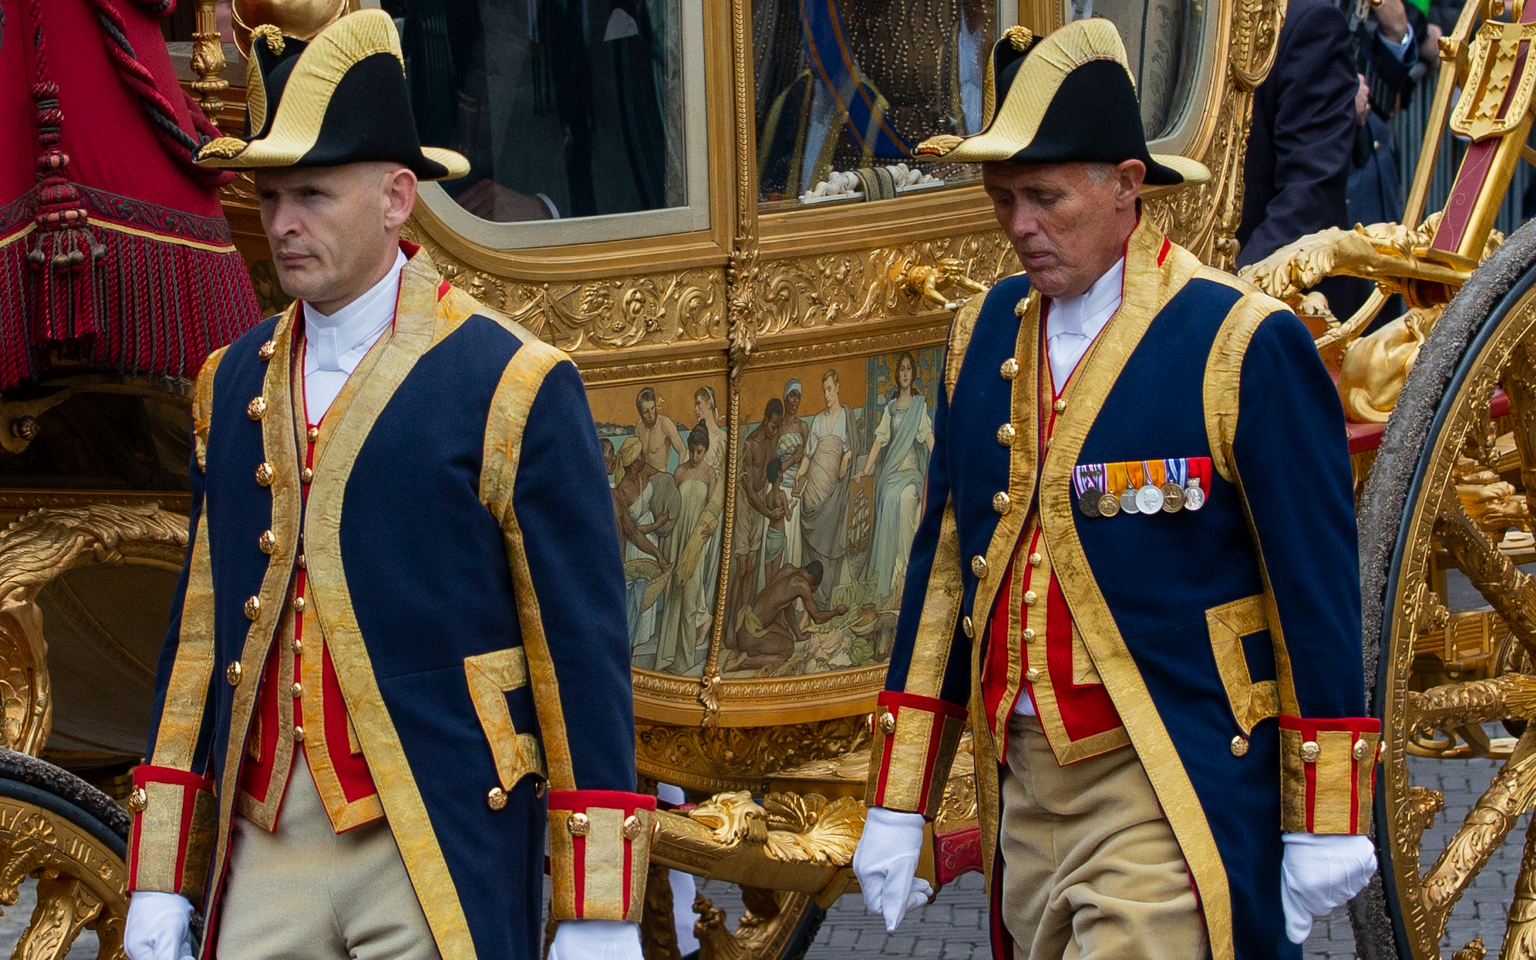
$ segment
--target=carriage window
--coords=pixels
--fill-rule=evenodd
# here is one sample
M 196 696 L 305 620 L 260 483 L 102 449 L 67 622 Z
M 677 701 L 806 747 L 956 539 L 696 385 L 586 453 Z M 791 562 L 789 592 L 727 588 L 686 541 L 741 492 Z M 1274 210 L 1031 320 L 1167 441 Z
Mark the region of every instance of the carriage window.
M 759 190 L 764 208 L 843 200 L 880 199 L 976 178 L 974 167 L 912 162 L 910 150 L 925 138 L 943 133 L 967 136 L 981 127 L 984 63 L 998 32 L 998 6 L 989 0 L 752 0 Z
M 458 232 L 495 247 L 527 246 L 529 235 L 486 230 L 492 224 L 514 224 L 704 207 L 706 191 L 693 189 L 692 167 L 704 165 L 685 136 L 695 91 L 702 111 L 702 87 L 688 75 L 702 58 L 688 36 L 699 0 L 375 0 L 400 26 L 414 116 L 424 144 L 455 149 L 471 161 L 469 176 L 439 185 L 451 204 L 433 203 Z M 673 218 L 575 237 L 543 235 L 545 243 L 662 233 L 679 228 Z
M 1199 72 L 1199 55 L 1203 3 L 1198 0 L 1068 0 L 1068 18 L 1104 17 L 1115 24 L 1126 47 L 1129 61 L 1136 79 L 1145 134 L 1149 141 L 1170 136 L 1175 130 L 1190 99 L 1193 81 Z

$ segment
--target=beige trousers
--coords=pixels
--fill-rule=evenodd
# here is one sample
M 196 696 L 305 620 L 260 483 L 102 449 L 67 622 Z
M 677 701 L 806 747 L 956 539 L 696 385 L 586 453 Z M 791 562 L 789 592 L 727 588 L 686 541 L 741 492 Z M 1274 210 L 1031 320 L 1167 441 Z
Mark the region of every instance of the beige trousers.
M 218 927 L 218 960 L 440 960 L 436 945 L 387 822 L 382 819 L 340 834 L 334 832 L 306 763 L 297 755 L 274 834 L 236 813 Z
M 1001 783 L 1002 911 L 1013 940 L 1015 960 L 1191 960 L 1209 956 L 1205 932 L 1182 853 L 1134 750 L 1129 747 L 1059 767 L 1036 718 L 1012 715 L 1008 726 L 1007 768 Z

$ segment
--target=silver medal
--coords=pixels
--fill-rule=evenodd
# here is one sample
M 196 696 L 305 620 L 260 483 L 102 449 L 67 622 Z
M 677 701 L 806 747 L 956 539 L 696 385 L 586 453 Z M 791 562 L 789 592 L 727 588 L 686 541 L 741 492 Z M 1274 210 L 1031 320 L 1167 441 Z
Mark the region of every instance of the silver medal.
M 1185 510 L 1198 511 L 1203 507 L 1206 498 L 1198 478 L 1192 478 L 1185 490 Z
M 1142 514 L 1155 514 L 1162 509 L 1164 499 L 1162 491 L 1158 486 L 1149 483 L 1137 490 L 1136 497 L 1137 507 Z

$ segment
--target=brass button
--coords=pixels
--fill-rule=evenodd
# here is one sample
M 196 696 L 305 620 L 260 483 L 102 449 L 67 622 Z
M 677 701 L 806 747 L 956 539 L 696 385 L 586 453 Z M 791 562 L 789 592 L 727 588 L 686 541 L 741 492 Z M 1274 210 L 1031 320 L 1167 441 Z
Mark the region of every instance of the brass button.
M 1065 411 L 1067 404 L 1065 399 L 1057 399 L 1052 406 L 1057 413 Z
M 147 808 L 148 796 L 146 790 L 142 787 L 136 787 L 128 797 L 125 805 L 130 812 L 135 813 L 143 812 Z
M 574 837 L 586 837 L 590 831 L 590 822 L 587 814 L 578 812 L 570 815 L 566 822 L 566 826 L 570 835 Z
M 233 661 L 228 666 L 226 672 L 226 676 L 228 683 L 232 686 L 238 686 L 242 675 L 242 667 L 240 661 Z
M 317 441 L 320 432 L 319 428 L 316 426 L 309 426 L 306 432 L 307 439 L 311 442 Z
M 879 722 L 881 731 L 887 734 L 891 734 L 895 731 L 897 724 L 895 716 L 891 712 L 886 712 L 881 715 Z
M 997 442 L 1004 447 L 1010 447 L 1016 436 L 1016 430 L 1012 423 L 1004 423 L 998 429 L 996 434 Z
M 1036 668 L 1029 668 L 1025 673 L 1025 679 L 1032 683 L 1038 681 L 1041 672 Z
M 1036 593 L 1033 591 L 1026 591 L 1024 595 L 1024 602 L 1026 606 L 1034 606 L 1037 602 L 1038 598 Z
M 300 725 L 295 725 L 293 732 L 293 738 L 295 742 L 303 742 L 305 739 L 305 733 L 304 728 Z
M 247 407 L 247 413 L 249 418 L 254 421 L 258 421 L 263 418 L 267 410 L 267 402 L 264 397 L 259 395 L 250 401 Z
M 262 604 L 259 596 L 252 596 L 247 598 L 244 604 L 244 612 L 248 619 L 254 621 L 259 618 L 261 611 Z
M 1039 567 L 1043 561 L 1043 556 L 1038 552 L 1034 552 L 1029 555 L 1028 560 L 1029 564 L 1033 567 Z
M 301 654 L 303 649 L 302 640 L 295 638 L 291 643 L 291 649 L 294 654 Z
M 297 596 L 293 602 L 293 607 L 296 612 L 302 613 L 306 607 L 306 599 L 302 596 Z
M 625 838 L 631 841 L 638 839 L 644 831 L 644 825 L 639 817 L 635 815 L 630 815 L 625 818 L 622 825 L 622 832 Z
M 255 475 L 256 481 L 260 486 L 269 487 L 273 483 L 275 476 L 275 471 L 269 462 L 263 462 L 256 467 Z
M 306 568 L 307 564 L 306 557 L 304 554 L 300 554 L 297 559 L 297 563 L 298 567 L 302 569 Z
M 265 362 L 270 360 L 274 354 L 276 349 L 276 344 L 275 340 L 268 340 L 259 347 L 258 352 L 258 356 L 261 361 Z
M 1019 367 L 1017 360 L 1013 357 L 1009 357 L 1001 363 L 1000 372 L 1003 379 L 1012 381 L 1018 375 Z
M 546 790 L 546 784 L 542 781 L 538 781 L 535 786 L 535 793 L 536 797 L 541 799 L 545 796 Z
M 1236 757 L 1242 757 L 1249 751 L 1249 741 L 1244 737 L 1239 735 L 1233 737 L 1230 744 L 1230 750 L 1232 755 Z
M 258 545 L 260 550 L 266 554 L 272 554 L 276 551 L 277 541 L 275 535 L 270 529 L 261 534 L 258 539 Z
M 971 569 L 974 575 L 978 578 L 982 578 L 986 577 L 988 565 L 985 557 L 981 555 L 975 555 L 971 560 Z
M 1000 491 L 994 495 L 992 502 L 993 509 L 1000 515 L 1005 515 L 1011 510 L 1011 499 L 1007 492 Z
M 1320 747 L 1318 743 L 1314 741 L 1306 741 L 1301 746 L 1300 751 L 1300 755 L 1303 760 L 1308 763 L 1315 762 L 1318 758 L 1320 754 Z
M 1036 640 L 1037 636 L 1036 632 L 1031 628 L 1027 628 L 1023 630 L 1023 637 L 1026 643 L 1032 643 Z
M 313 481 L 314 474 L 312 468 L 306 467 L 301 470 L 301 481 L 307 484 Z
M 491 788 L 488 793 L 486 802 L 489 808 L 494 811 L 498 811 L 502 809 L 507 805 L 508 797 L 505 791 L 501 787 L 497 786 Z
M 303 687 L 301 682 L 293 682 L 291 689 L 291 693 L 294 698 L 301 698 L 303 691 Z
M 962 631 L 967 638 L 974 638 L 974 624 L 972 619 L 968 614 L 962 618 Z
M 1356 761 L 1363 761 L 1370 755 L 1371 749 L 1368 743 L 1363 739 L 1357 739 L 1353 747 L 1353 756 Z

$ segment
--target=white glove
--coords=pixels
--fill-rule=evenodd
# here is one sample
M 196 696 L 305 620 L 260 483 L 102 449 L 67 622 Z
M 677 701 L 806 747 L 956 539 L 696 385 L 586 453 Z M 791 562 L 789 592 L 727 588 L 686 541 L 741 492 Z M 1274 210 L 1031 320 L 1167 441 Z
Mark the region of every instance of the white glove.
M 192 960 L 194 953 L 191 941 L 189 926 L 192 904 L 185 898 L 176 894 L 147 891 L 137 891 L 132 894 L 123 932 L 123 947 L 130 960 Z
M 638 924 L 626 921 L 602 920 L 567 920 L 560 923 L 549 948 L 547 960 L 642 960 L 641 944 Z
M 1314 917 L 1324 916 L 1353 898 L 1369 881 L 1377 867 L 1374 845 L 1369 837 L 1361 835 L 1322 835 L 1297 832 L 1283 833 L 1284 847 L 1281 892 L 1288 940 L 1301 945 L 1310 934 Z
M 868 913 L 883 916 L 888 932 L 895 932 L 907 910 L 928 903 L 933 890 L 926 880 L 915 877 L 923 842 L 924 819 L 920 814 L 897 812 L 873 806 L 867 810 L 864 828 L 853 859 L 853 869 L 860 883 Z

